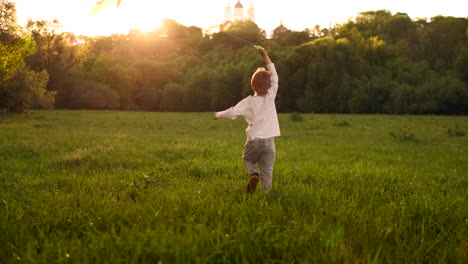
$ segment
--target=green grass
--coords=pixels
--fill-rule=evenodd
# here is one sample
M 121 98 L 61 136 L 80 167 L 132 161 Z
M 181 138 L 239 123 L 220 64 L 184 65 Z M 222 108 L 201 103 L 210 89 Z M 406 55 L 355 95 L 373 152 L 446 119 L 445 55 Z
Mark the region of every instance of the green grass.
M 468 137 L 463 134 L 468 131 L 468 117 L 426 116 L 334 115 L 280 114 L 282 136 L 276 140 L 277 152 L 272 191 L 266 196 L 259 191 L 253 195 L 244 194 L 248 176 L 242 167 L 241 156 L 246 124 L 242 119 L 213 121 L 211 113 L 169 113 L 86 111 L 34 111 L 24 115 L 0 114 L 0 258 L 2 263 L 468 263 Z M 457 137 L 447 132 L 456 127 Z

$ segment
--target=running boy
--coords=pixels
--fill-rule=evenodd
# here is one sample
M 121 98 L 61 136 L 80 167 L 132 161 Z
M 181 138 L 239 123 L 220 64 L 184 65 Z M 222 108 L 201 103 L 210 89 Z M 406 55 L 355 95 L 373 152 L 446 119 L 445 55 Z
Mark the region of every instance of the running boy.
M 235 106 L 223 111 L 214 113 L 214 119 L 234 119 L 238 116 L 243 115 L 248 124 L 246 131 L 247 137 L 247 141 L 244 146 L 243 157 L 243 162 L 250 176 L 247 188 L 247 193 L 253 193 L 260 178 L 263 191 L 268 192 L 272 187 L 272 176 L 275 159 L 275 145 L 274 138 L 280 135 L 280 130 L 275 103 L 275 99 L 278 88 L 278 76 L 274 65 L 265 50 L 258 50 L 263 57 L 268 70 L 262 67 L 258 68 L 251 78 L 251 87 L 255 94 L 247 97 L 242 100 Z M 258 164 L 259 170 L 257 170 L 256 164 Z

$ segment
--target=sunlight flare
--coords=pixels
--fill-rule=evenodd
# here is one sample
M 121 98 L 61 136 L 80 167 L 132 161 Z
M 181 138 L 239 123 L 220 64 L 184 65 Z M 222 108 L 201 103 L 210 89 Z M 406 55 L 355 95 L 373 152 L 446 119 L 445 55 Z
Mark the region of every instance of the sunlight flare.
M 89 15 L 92 15 L 97 12 L 108 6 L 116 4 L 117 7 L 119 7 L 122 0 L 102 0 L 98 2 L 94 8 L 90 13 Z
M 108 3 L 102 3 L 99 7 L 99 3 L 92 12 L 94 14 L 88 16 L 79 27 L 88 35 L 96 36 L 99 35 L 109 35 L 115 33 L 127 34 L 132 29 L 138 29 L 142 31 L 148 31 L 156 29 L 161 26 L 161 21 L 166 17 L 164 5 L 162 7 L 160 2 L 150 1 L 147 0 L 133 1 L 109 0 Z M 119 8 L 114 8 L 114 4 L 119 4 Z M 110 8 L 105 8 L 107 6 Z

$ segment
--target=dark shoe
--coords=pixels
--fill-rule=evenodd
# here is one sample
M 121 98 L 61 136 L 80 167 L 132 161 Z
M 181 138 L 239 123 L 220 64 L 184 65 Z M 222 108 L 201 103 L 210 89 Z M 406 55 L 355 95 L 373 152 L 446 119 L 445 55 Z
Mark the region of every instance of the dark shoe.
M 255 174 L 251 176 L 247 186 L 247 193 L 254 193 L 256 189 L 257 184 L 259 180 L 259 179 L 258 175 Z

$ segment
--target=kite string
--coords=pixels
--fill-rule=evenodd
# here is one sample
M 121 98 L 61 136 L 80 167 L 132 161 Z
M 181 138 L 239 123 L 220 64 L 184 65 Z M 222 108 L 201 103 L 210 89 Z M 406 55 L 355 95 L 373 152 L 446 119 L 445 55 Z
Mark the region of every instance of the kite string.
M 247 43 L 252 45 L 257 49 L 265 50 L 264 48 L 251 42 L 236 36 L 223 31 L 220 31 L 223 33 L 227 35 L 235 38 Z
M 221 32 L 230 36 L 238 39 L 247 43 L 255 46 L 255 44 L 251 42 L 236 36 L 223 31 L 221 31 Z

